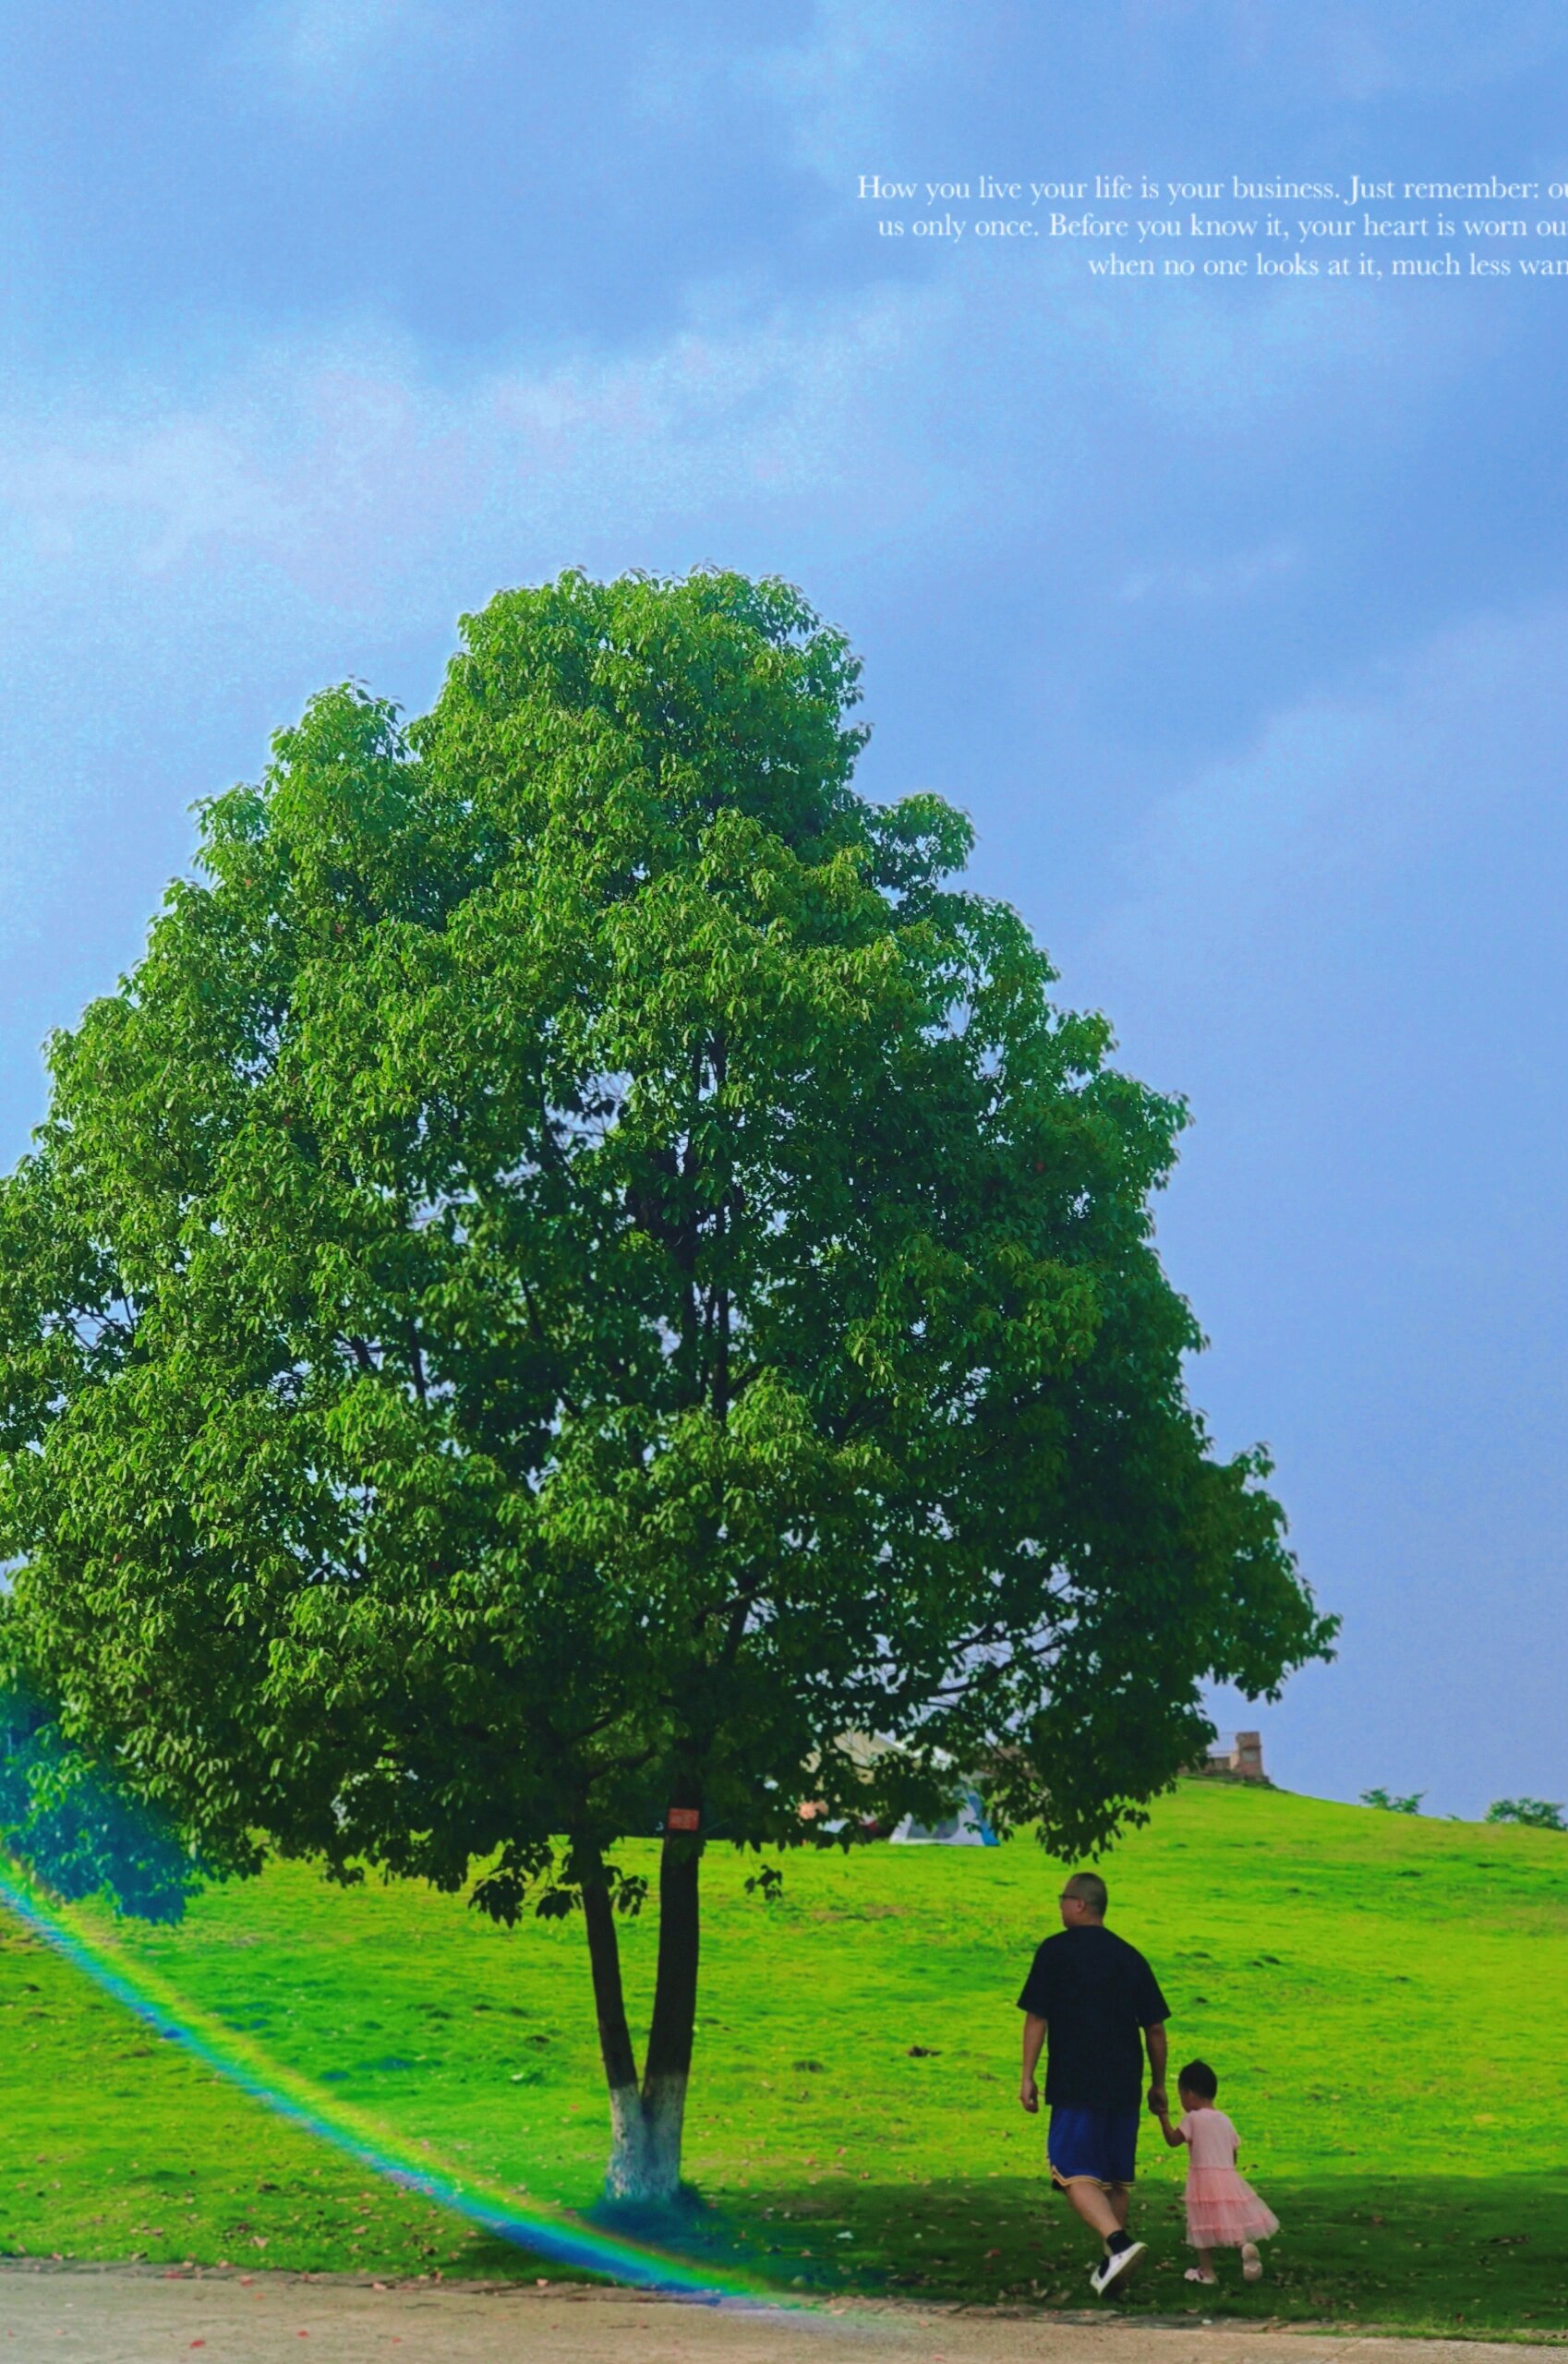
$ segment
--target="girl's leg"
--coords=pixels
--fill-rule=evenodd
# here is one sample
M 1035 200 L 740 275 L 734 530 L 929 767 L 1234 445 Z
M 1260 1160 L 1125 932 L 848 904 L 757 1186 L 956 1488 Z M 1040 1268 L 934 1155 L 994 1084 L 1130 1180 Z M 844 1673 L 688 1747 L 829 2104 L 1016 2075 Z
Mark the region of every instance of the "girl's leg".
M 1204 2284 L 1213 2284 L 1218 2280 L 1213 2269 L 1213 2249 L 1199 2247 L 1196 2251 L 1197 2265 L 1187 2270 L 1185 2277 L 1188 2281 Z
M 1242 2243 L 1240 2253 L 1244 2278 L 1251 2283 L 1261 2278 L 1263 2270 L 1261 2259 L 1257 2245 L 1251 2242 Z

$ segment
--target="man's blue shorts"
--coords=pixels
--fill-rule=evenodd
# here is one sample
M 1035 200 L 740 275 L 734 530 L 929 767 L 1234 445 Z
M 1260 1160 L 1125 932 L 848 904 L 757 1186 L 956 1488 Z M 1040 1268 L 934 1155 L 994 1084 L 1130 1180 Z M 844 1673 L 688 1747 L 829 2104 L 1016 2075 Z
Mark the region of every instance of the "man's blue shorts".
M 1140 2108 L 1114 2110 L 1058 2105 L 1051 2107 L 1047 2138 L 1047 2156 L 1053 2182 L 1059 2186 L 1079 2178 L 1103 2184 L 1128 2184 L 1135 2178 L 1137 2144 L 1140 2114 Z

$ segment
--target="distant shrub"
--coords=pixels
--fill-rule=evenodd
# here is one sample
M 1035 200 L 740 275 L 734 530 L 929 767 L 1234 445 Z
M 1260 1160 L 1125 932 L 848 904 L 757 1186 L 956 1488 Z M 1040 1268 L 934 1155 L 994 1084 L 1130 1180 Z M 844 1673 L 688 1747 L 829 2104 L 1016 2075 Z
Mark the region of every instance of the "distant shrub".
M 1381 1786 L 1361 1793 L 1360 1802 L 1369 1806 L 1384 1811 L 1413 1815 L 1419 1814 L 1424 1791 L 1398 1797 Z
M 1488 1824 L 1515 1824 L 1537 1828 L 1562 1831 L 1568 1828 L 1562 1803 L 1530 1798 L 1496 1800 L 1488 1809 L 1485 1819 Z

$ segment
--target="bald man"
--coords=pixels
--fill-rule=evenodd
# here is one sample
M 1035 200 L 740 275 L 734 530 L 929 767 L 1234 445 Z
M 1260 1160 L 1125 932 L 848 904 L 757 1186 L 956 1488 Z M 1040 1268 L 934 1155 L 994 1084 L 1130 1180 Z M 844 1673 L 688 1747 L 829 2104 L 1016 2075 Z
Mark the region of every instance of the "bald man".
M 1165 2111 L 1167 2006 L 1146 1958 L 1104 1925 L 1109 1895 L 1103 1878 L 1087 1871 L 1068 1877 L 1058 1899 L 1063 1929 L 1039 1945 L 1019 2002 L 1024 2020 L 1020 2104 L 1031 2115 L 1040 2109 L 1035 2070 L 1043 2046 L 1048 2046 L 1045 2098 L 1049 2110 L 1047 2154 L 1052 2182 L 1104 2245 L 1090 2281 L 1099 2296 L 1126 2280 L 1145 2250 L 1127 2231 L 1130 2186 L 1135 2177 L 1143 2053 L 1148 2052 L 1151 2109 Z

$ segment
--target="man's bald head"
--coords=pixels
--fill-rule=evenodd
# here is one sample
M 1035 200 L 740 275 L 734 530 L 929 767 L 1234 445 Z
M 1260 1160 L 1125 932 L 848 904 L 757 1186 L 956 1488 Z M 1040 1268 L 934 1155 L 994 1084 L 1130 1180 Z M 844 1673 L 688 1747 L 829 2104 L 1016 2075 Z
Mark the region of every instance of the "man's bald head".
M 1059 1899 L 1064 1925 L 1070 1926 L 1103 1922 L 1108 1904 L 1108 1891 L 1104 1878 L 1092 1872 L 1079 1872 L 1069 1876 L 1064 1884 Z

